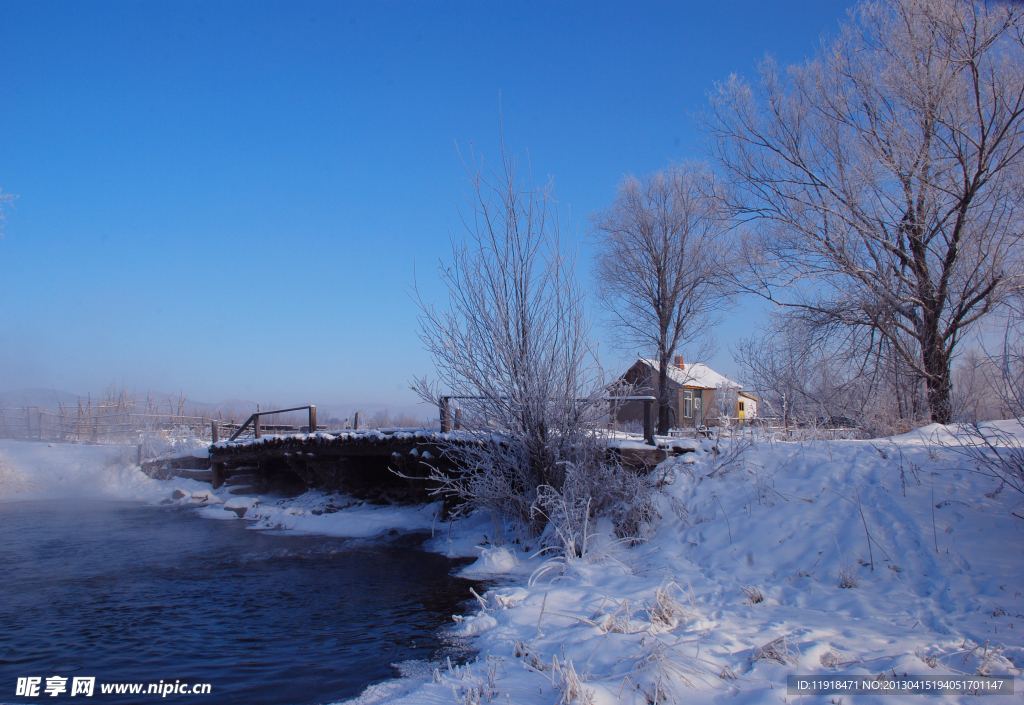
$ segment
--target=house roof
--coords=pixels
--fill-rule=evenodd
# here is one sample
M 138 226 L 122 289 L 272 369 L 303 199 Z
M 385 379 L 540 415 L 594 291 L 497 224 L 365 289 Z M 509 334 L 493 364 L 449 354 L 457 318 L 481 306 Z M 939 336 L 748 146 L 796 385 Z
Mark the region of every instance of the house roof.
M 693 387 L 709 389 L 725 386 L 739 389 L 743 386 L 716 372 L 703 363 L 692 363 L 681 366 L 669 365 L 668 376 L 672 381 L 684 387 Z M 660 369 L 658 361 L 640 358 L 640 362 L 647 365 L 656 371 Z

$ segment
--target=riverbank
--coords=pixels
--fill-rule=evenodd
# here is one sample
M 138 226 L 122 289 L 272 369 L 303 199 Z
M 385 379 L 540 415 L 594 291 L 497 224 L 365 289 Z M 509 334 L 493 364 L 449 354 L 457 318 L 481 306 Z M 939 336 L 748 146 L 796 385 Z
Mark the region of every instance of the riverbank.
M 660 517 L 645 543 L 629 548 L 612 540 L 597 526 L 587 554 L 576 560 L 529 558 L 506 547 L 484 547 L 484 556 L 465 574 L 486 575 L 485 563 L 495 564 L 508 584 L 482 595 L 480 612 L 459 622 L 460 632 L 472 637 L 482 656 L 467 667 L 439 668 L 432 682 L 405 697 L 388 701 L 405 705 L 462 702 L 557 703 L 763 703 L 792 701 L 785 688 L 786 675 L 929 675 L 992 674 L 1020 676 L 1024 660 L 1024 524 L 1009 512 L 1022 498 L 990 479 L 972 472 L 965 456 L 935 443 L 935 427 L 905 436 L 868 442 L 760 443 L 744 448 L 703 444 L 697 452 L 662 464 L 666 484 L 658 499 Z M 863 703 L 918 702 L 911 696 L 856 696 Z M 958 702 L 966 696 L 930 696 L 929 701 Z M 828 696 L 811 696 L 812 702 L 828 702 Z
M 142 482 L 128 470 L 107 472 L 109 491 L 133 493 L 150 501 L 196 506 L 203 515 L 252 520 L 250 527 L 325 534 L 364 525 L 378 536 L 391 521 L 397 531 L 416 526 L 433 531 L 424 548 L 445 555 L 478 558 L 462 575 L 495 580 L 499 586 L 480 596 L 475 610 L 454 617 L 452 630 L 475 644 L 481 656 L 466 666 L 435 663 L 426 684 L 408 680 L 371 687 L 350 703 L 425 703 L 491 702 L 536 703 L 767 702 L 788 702 L 784 678 L 790 674 L 1021 674 L 1024 653 L 1024 565 L 1021 535 L 1024 524 L 1009 513 L 1020 497 L 973 471 L 964 456 L 934 442 L 935 427 L 891 439 L 729 446 L 702 442 L 696 452 L 664 462 L 657 520 L 643 543 L 630 547 L 614 540 L 600 521 L 593 527 L 585 556 L 571 560 L 521 551 L 489 516 L 441 525 L 427 508 L 389 511 L 315 493 L 288 500 L 231 497 L 189 480 Z M 384 511 L 378 524 L 358 520 L 359 512 Z M 858 696 L 858 702 L 894 703 L 893 697 Z M 958 696 L 930 696 L 930 700 L 957 702 Z

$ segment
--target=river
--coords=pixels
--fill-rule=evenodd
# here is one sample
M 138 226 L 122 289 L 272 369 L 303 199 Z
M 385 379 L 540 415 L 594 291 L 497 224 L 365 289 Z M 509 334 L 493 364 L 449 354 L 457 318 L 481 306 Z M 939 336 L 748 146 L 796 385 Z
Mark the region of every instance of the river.
M 397 675 L 391 664 L 442 657 L 447 647 L 437 634 L 440 626 L 451 623 L 450 615 L 464 610 L 472 582 L 452 576 L 456 562 L 418 549 L 424 536 L 393 536 L 372 542 L 246 530 L 248 522 L 201 519 L 185 509 L 148 506 L 131 502 L 9 502 L 0 507 L 0 702 L 51 701 L 43 689 L 52 675 L 68 678 L 62 698 L 70 696 L 74 677 L 95 677 L 95 696 L 108 703 L 154 702 L 158 695 L 101 695 L 103 683 L 163 683 L 210 684 L 210 695 L 168 696 L 169 700 L 260 705 L 329 703 L 354 697 L 368 685 Z M 16 697 L 17 679 L 41 677 L 40 697 Z

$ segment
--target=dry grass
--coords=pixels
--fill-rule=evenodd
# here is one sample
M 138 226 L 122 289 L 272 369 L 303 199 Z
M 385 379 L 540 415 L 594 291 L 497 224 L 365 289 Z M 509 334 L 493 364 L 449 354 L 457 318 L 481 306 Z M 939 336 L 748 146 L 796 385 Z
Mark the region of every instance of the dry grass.
M 837 574 L 838 582 L 838 587 L 842 589 L 851 589 L 858 587 L 858 576 L 854 563 L 848 559 L 848 554 L 844 554 L 839 546 L 838 541 L 834 535 L 834 540 L 840 556 L 840 566 Z
M 558 673 L 558 681 L 555 685 L 561 693 L 556 705 L 569 705 L 573 703 L 580 705 L 594 705 L 594 691 L 583 686 L 585 680 L 576 672 L 573 662 L 569 659 L 563 664 L 559 664 L 557 657 L 553 657 L 553 677 Z
M 747 598 L 747 602 L 751 605 L 761 603 L 764 598 L 760 591 L 755 586 L 743 586 L 741 589 L 744 594 Z
M 764 645 L 756 649 L 751 659 L 755 662 L 763 660 L 771 660 L 783 665 L 797 665 L 797 660 L 795 654 L 790 650 L 787 637 L 783 636 Z
M 843 658 L 841 652 L 840 652 L 834 648 L 830 648 L 829 651 L 821 655 L 819 662 L 823 667 L 830 668 L 838 667 L 842 662 Z
M 689 615 L 673 593 L 683 591 L 674 581 L 660 587 L 656 591 L 653 603 L 647 610 L 649 620 L 651 624 L 650 632 L 656 633 L 673 630 L 678 625 L 681 618 Z
M 858 575 L 853 562 L 844 559 L 841 563 L 837 576 L 838 578 L 838 587 L 842 589 L 850 589 L 858 587 Z
M 631 624 L 632 614 L 630 609 L 628 600 L 624 600 L 614 612 L 604 617 L 601 621 L 600 628 L 607 633 L 619 633 L 626 634 L 635 632 Z

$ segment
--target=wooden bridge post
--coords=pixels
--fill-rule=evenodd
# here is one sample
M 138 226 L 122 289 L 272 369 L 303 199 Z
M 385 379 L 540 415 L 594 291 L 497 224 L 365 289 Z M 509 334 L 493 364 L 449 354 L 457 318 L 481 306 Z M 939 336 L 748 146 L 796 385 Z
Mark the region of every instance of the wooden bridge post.
M 317 411 L 315 405 L 311 405 L 309 408 L 309 433 L 317 433 Z
M 462 408 L 458 406 L 455 410 L 455 415 L 454 426 L 455 430 L 462 430 Z
M 450 397 L 444 397 L 444 396 L 439 399 L 439 407 L 441 432 L 444 433 L 451 431 L 449 409 Z
M 257 414 L 253 416 L 253 420 L 254 436 L 257 440 L 261 438 L 260 420 L 260 416 Z
M 211 442 L 216 444 L 219 440 L 219 422 L 215 419 L 211 421 Z
M 220 488 L 224 482 L 224 474 L 223 470 L 224 466 L 223 462 L 215 461 L 211 463 L 211 483 L 213 488 L 216 489 Z

